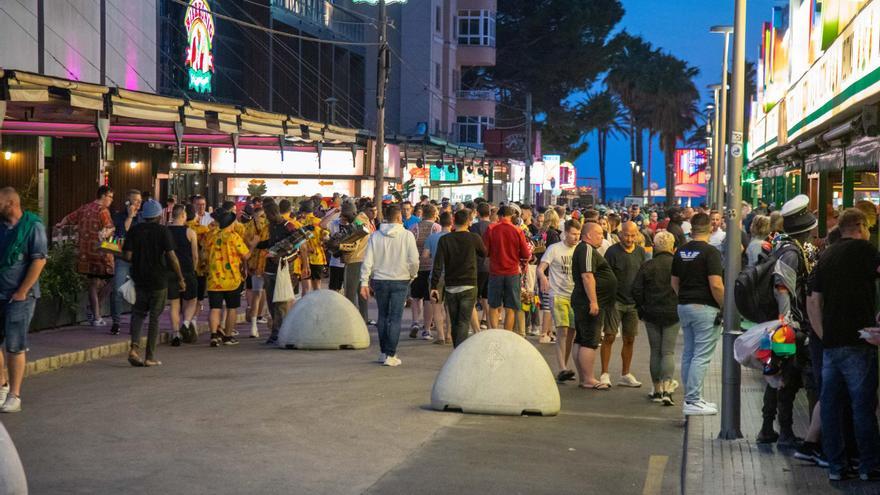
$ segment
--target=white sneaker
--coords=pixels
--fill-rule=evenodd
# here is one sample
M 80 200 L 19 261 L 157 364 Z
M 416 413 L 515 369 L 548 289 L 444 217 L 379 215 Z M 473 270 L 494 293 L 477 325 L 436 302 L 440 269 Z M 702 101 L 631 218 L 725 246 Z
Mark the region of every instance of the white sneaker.
M 609 386 L 610 387 L 611 386 L 610 375 L 607 373 L 602 373 L 600 376 L 599 381 Z
M 718 411 L 716 408 L 709 407 L 708 404 L 702 401 L 698 401 L 693 403 L 685 403 L 683 410 L 684 415 L 689 416 L 693 415 L 697 416 L 708 415 L 716 415 Z
M 714 403 L 708 402 L 702 399 L 700 399 L 696 402 L 712 409 L 718 410 L 718 407 L 716 403 Z
M 401 365 L 402 361 L 398 358 L 395 356 L 388 356 L 385 360 L 383 364 L 385 366 L 396 367 Z
M 9 394 L 5 400 L 0 408 L 0 413 L 15 413 L 21 411 L 21 398 Z
M 257 320 L 252 320 L 250 335 L 251 338 L 258 338 L 259 336 L 259 332 L 257 324 Z
M 7 383 L 7 385 L 0 387 L 0 404 L 2 404 L 6 399 L 8 395 L 10 390 L 10 387 Z
M 107 325 L 106 321 L 101 318 L 97 318 L 99 319 L 93 320 L 91 322 L 91 326 L 96 327 L 102 327 Z
M 384 364 L 387 358 L 387 354 L 383 353 L 380 352 L 377 362 L 381 364 Z
M 434 338 L 429 330 L 425 329 L 423 329 L 420 334 L 420 338 L 424 340 L 434 340 Z
M 631 387 L 636 388 L 641 387 L 642 383 L 637 380 L 631 373 L 619 377 L 618 386 Z

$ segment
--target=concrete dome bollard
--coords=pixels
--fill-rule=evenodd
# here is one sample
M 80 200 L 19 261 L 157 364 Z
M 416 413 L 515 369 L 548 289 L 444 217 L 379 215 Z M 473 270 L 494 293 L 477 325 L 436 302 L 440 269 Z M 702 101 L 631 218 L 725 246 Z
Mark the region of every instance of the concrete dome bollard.
M 370 339 L 367 327 L 358 310 L 349 300 L 337 292 L 328 290 L 318 290 L 310 292 L 297 302 L 284 319 L 279 330 L 278 345 L 283 348 L 294 349 L 324 350 L 339 349 L 364 349 L 369 347 Z
M 431 407 L 437 410 L 459 410 L 464 413 L 511 415 L 531 414 L 554 417 L 560 411 L 560 396 L 554 376 L 544 358 L 534 346 L 525 339 L 510 331 L 493 329 L 480 332 L 470 337 L 454 350 L 440 371 L 434 383 L 431 398 Z
M 0 422 L 0 495 L 27 495 L 28 491 L 25 473 L 16 449 L 4 426 Z

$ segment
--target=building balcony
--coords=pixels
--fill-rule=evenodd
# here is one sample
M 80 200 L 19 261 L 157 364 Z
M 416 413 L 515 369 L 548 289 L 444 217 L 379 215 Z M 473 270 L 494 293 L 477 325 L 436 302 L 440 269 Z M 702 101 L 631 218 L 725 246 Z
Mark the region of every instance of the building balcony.
M 346 11 L 336 7 L 333 2 L 326 0 L 271 0 L 271 4 L 280 15 L 274 16 L 279 20 L 294 27 L 310 31 L 317 36 L 321 36 L 321 30 L 329 30 L 334 34 L 352 41 L 360 42 L 364 41 L 364 28 L 363 19 L 353 15 Z M 342 8 L 350 7 L 350 3 L 340 2 Z M 290 22 L 290 19 L 294 19 L 306 22 Z M 309 27 L 318 29 L 309 29 Z
M 463 99 L 459 98 L 456 103 L 456 116 L 478 116 L 495 117 L 496 105 L 494 98 L 490 99 Z
M 496 101 L 496 95 L 494 90 L 481 90 L 459 90 L 456 95 L 458 100 L 481 101 Z
M 456 52 L 456 61 L 458 66 L 465 67 L 490 67 L 496 65 L 496 49 L 494 45 L 463 44 L 459 42 Z

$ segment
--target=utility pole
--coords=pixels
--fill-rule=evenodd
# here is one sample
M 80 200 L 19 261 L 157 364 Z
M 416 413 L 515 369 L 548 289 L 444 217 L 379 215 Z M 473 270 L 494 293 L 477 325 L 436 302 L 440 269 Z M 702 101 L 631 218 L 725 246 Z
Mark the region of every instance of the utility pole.
M 721 126 L 721 113 L 719 110 L 719 102 L 721 85 L 715 84 L 708 87 L 713 90 L 714 98 L 712 135 L 712 155 L 710 184 L 706 194 L 709 196 L 709 207 L 721 211 L 722 208 L 718 199 L 716 184 L 722 180 L 723 167 L 719 166 L 722 162 L 721 151 L 719 147 L 719 137 Z
M 379 0 L 379 37 L 377 77 L 377 94 L 376 98 L 377 110 L 377 123 L 375 159 L 375 184 L 374 197 L 377 213 L 377 217 L 380 221 L 383 219 L 382 200 L 384 193 L 384 184 L 385 112 L 385 103 L 386 87 L 388 82 L 390 65 L 389 49 L 387 41 L 387 12 L 385 0 Z
M 732 109 L 730 120 L 731 137 L 727 164 L 729 200 L 725 204 L 727 211 L 727 220 L 725 286 L 723 317 L 724 330 L 723 335 L 722 390 L 721 427 L 719 439 L 735 439 L 742 438 L 740 426 L 740 400 L 741 370 L 733 355 L 735 339 L 741 334 L 740 317 L 736 307 L 733 288 L 741 268 L 741 258 L 738 254 L 741 249 L 741 210 L 740 206 L 742 194 L 743 140 L 745 77 L 746 0 L 735 0 L 734 52 L 733 77 L 730 105 Z
M 524 200 L 524 204 L 533 205 L 531 183 L 532 149 L 532 95 L 529 91 L 526 95 L 526 104 L 525 115 L 526 119 L 525 126 L 526 130 L 525 145 L 525 153 Z

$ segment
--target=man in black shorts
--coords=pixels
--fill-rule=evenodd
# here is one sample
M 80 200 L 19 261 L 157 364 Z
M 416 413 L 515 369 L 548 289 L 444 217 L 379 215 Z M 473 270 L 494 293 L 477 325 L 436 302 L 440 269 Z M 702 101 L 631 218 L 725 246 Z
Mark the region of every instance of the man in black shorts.
M 596 380 L 594 373 L 596 350 L 599 346 L 601 333 L 609 312 L 614 310 L 614 304 L 617 285 L 617 281 L 610 266 L 597 249 L 602 245 L 603 233 L 602 227 L 596 223 L 586 223 L 583 228 L 582 241 L 575 249 L 572 259 L 572 274 L 575 285 L 571 298 L 571 303 L 575 318 L 576 337 L 574 342 L 577 346 L 575 363 L 578 371 L 580 388 L 608 390 L 611 385 Z
M 193 343 L 197 340 L 197 335 L 193 321 L 197 307 L 197 298 L 198 284 L 195 269 L 199 259 L 196 232 L 187 226 L 187 218 L 194 215 L 194 211 L 191 205 L 185 207 L 179 204 L 173 207 L 171 215 L 171 222 L 167 227 L 174 241 L 174 250 L 179 262 L 186 286 L 185 290 L 181 291 L 175 274 L 170 273 L 167 285 L 172 337 L 171 346 L 179 346 L 181 342 Z M 184 316 L 181 323 L 181 308 Z

